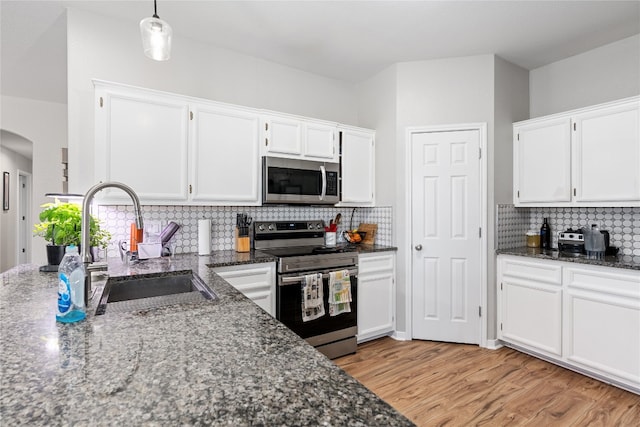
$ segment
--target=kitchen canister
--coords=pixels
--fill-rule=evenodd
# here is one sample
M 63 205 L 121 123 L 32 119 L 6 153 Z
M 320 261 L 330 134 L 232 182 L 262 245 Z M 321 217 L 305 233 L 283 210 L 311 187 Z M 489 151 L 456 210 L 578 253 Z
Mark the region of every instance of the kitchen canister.
M 202 219 L 198 221 L 198 255 L 211 255 L 211 219 Z
M 529 230 L 526 234 L 526 246 L 532 248 L 539 248 L 541 245 L 541 237 L 539 232 L 535 230 Z

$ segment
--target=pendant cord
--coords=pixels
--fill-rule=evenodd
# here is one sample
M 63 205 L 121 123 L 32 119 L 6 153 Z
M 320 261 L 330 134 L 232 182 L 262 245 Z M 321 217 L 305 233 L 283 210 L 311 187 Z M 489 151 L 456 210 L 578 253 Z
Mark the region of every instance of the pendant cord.
M 157 14 L 157 4 L 156 0 L 154 0 L 154 13 L 153 17 L 159 19 L 159 16 Z

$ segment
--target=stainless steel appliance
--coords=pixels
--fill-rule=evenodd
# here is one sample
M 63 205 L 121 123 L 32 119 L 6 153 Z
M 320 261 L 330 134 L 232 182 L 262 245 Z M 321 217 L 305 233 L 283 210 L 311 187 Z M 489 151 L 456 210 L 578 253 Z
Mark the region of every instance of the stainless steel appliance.
M 562 254 L 566 255 L 575 256 L 579 256 L 585 253 L 584 242 L 584 235 L 580 229 L 574 230 L 570 228 L 565 231 L 558 233 L 558 249 Z
M 561 254 L 565 256 L 573 256 L 578 257 L 586 254 L 585 245 L 585 236 L 582 229 L 572 229 L 570 228 L 565 231 L 558 233 L 558 249 Z M 606 250 L 605 255 L 616 255 L 619 249 L 619 248 L 610 245 L 610 236 L 609 232 L 605 230 L 601 230 L 601 232 L 604 236 L 604 241 Z
M 358 254 L 339 247 L 324 247 L 324 223 L 320 221 L 272 221 L 272 222 L 254 222 L 254 248 L 278 257 L 277 266 L 276 309 L 276 318 L 328 357 L 333 358 L 356 352 L 357 314 L 357 270 Z M 303 321 L 302 308 L 302 282 L 305 275 L 322 273 L 325 315 L 313 320 Z M 349 271 L 352 299 L 350 312 L 334 316 L 329 316 L 329 272 L 345 269 Z
M 270 157 L 263 157 L 263 203 L 296 204 L 335 204 L 340 201 L 339 184 L 339 164 Z

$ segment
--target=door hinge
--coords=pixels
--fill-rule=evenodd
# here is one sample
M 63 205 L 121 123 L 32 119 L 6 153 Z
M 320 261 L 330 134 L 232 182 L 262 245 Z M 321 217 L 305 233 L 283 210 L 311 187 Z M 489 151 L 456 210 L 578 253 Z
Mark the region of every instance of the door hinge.
M 480 226 L 479 231 L 479 238 L 482 238 L 482 229 Z
M 483 149 L 479 148 L 479 159 L 483 158 L 482 157 L 482 150 Z
M 481 306 L 479 306 L 478 309 L 479 309 L 478 313 L 479 317 L 483 317 L 482 316 Z
M 519 142 L 519 132 L 517 135 L 517 139 Z
M 190 111 L 190 120 L 193 120 L 193 113 L 194 112 Z
M 576 188 L 574 188 L 573 191 L 573 195 L 576 196 Z
M 268 122 L 265 122 L 265 131 L 268 131 Z
M 503 326 L 501 322 L 500 327 L 501 332 L 503 330 Z
M 576 128 L 576 124 L 574 121 L 573 126 L 573 130 L 576 131 L 577 129 Z
M 517 192 L 517 196 L 519 199 L 520 194 L 519 193 L 519 189 Z
M 192 194 L 192 186 L 190 183 L 189 188 L 189 194 Z
M 100 97 L 99 100 L 99 104 L 102 109 L 103 106 L 103 97 Z
M 500 286 L 500 290 L 504 289 L 503 288 L 503 284 L 501 281 Z
M 268 138 L 265 138 L 265 146 L 268 146 Z
M 26 252 L 25 248 L 22 248 L 22 253 L 25 253 Z

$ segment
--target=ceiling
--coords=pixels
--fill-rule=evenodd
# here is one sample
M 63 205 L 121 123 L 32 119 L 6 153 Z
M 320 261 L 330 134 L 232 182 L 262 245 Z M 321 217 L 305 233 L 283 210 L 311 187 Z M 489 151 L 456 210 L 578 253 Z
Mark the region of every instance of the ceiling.
M 212 1 L 158 0 L 158 15 L 173 26 L 175 38 L 189 38 L 331 78 L 352 82 L 363 81 L 390 65 L 397 62 L 494 53 L 526 69 L 532 69 L 640 33 L 640 1 L 301 1 Z M 66 103 L 66 30 L 65 7 L 73 7 L 127 21 L 133 26 L 153 13 L 153 1 L 56 1 L 2 0 L 0 4 L 1 26 L 1 94 Z

